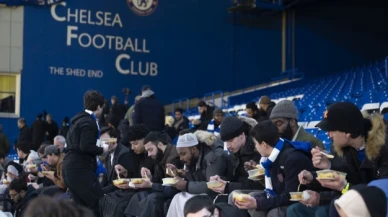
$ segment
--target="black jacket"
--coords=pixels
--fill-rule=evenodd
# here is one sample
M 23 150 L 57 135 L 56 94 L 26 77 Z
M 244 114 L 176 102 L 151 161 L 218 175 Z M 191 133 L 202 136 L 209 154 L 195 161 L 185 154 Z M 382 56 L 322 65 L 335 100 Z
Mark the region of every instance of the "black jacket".
M 216 108 L 206 105 L 207 107 L 207 111 L 201 114 L 200 118 L 201 124 L 197 126 L 194 127 L 199 130 L 203 130 L 206 131 L 209 123 L 213 118 L 213 113 L 215 109 Z
M 64 124 L 66 125 L 62 125 L 62 127 L 59 131 L 59 135 L 61 135 L 66 138 L 70 128 L 69 124 Z
M 113 159 L 113 163 L 111 163 L 111 158 L 110 154 L 106 156 L 105 160 L 104 165 L 107 171 L 107 181 L 106 179 L 107 186 L 103 188 L 104 193 L 108 193 L 113 191 L 117 188 L 113 185 L 112 181 L 118 178 L 117 174 L 114 168 L 116 164 L 117 165 L 120 165 L 124 167 L 128 172 L 129 168 L 130 170 L 131 158 L 130 150 L 126 147 L 120 144 L 118 144 L 114 152 Z
M 164 187 L 159 183 L 162 183 L 162 179 L 167 177 L 166 176 L 166 164 L 172 164 L 176 166 L 176 168 L 180 169 L 183 168 L 183 164 L 180 160 L 180 158 L 177 152 L 176 147 L 170 144 L 168 144 L 162 158 L 160 162 L 155 162 L 154 168 L 154 172 L 152 176 L 152 180 L 153 186 L 152 184 L 152 189 L 158 191 L 163 191 Z
M 146 97 L 142 98 L 136 102 L 133 115 L 133 125 L 139 124 L 143 124 L 147 126 L 151 131 L 156 131 L 160 132 L 164 130 L 165 124 L 165 117 L 164 108 L 163 106 L 155 96 L 156 95 L 151 95 L 150 97 Z
M 22 200 L 22 201 L 17 204 L 16 203 L 15 209 L 15 213 L 14 217 L 23 217 L 25 211 L 28 205 L 31 200 L 38 196 L 38 194 L 34 188 L 30 185 L 27 187 L 27 191 L 26 194 Z
M 372 118 L 372 128 L 366 141 L 365 148 L 366 157 L 364 161 L 360 162 L 357 152 L 354 148 L 348 147 L 333 151 L 335 157 L 331 162 L 331 169 L 347 173 L 346 179 L 350 184 L 350 186 L 360 184 L 366 184 L 374 180 L 382 178 L 388 178 L 388 143 L 387 128 L 382 117 L 375 115 Z M 341 192 L 331 191 L 322 191 L 320 194 L 320 204 L 328 204 L 334 198 L 342 194 Z M 342 158 L 336 152 L 341 152 Z
M 38 119 L 34 121 L 31 127 L 32 133 L 32 142 L 33 146 L 32 149 L 36 151 L 44 141 L 45 131 L 45 122 L 42 120 Z
M 275 161 L 272 165 L 271 172 L 271 180 L 273 188 L 276 194 L 276 196 L 268 198 L 264 195 L 259 195 L 256 197 L 257 205 L 259 211 L 268 211 L 277 207 L 286 206 L 291 204 L 289 192 L 296 192 L 299 185 L 298 174 L 303 170 L 311 171 L 314 168 L 312 163 L 311 158 L 308 154 L 300 150 L 295 150 L 293 146 L 285 142 L 284 146 L 282 150 Z
M 123 119 L 124 119 L 125 113 L 126 115 L 127 107 L 124 105 L 122 105 L 118 103 L 116 103 L 112 105 L 110 109 L 110 113 L 117 116 L 120 120 Z
M 189 168 L 185 175 L 186 180 L 188 180 L 187 191 L 192 194 L 199 194 L 204 193 L 211 192 L 207 187 L 206 181 L 209 181 L 210 177 L 217 175 L 221 177 L 226 177 L 227 171 L 227 167 L 228 157 L 226 153 L 223 148 L 223 142 L 219 139 L 214 139 L 214 144 L 203 144 L 205 138 L 201 138 L 197 133 L 196 135 L 200 143 L 199 148 L 200 154 L 196 164 Z M 209 136 L 215 136 L 207 132 L 202 135 Z
M 95 171 L 97 167 L 96 156 L 103 154 L 103 149 L 96 146 L 98 135 L 98 128 L 96 122 L 91 115 L 83 111 L 77 114 L 71 121 L 72 125 L 68 133 L 67 138 L 67 151 L 64 160 L 63 165 L 63 169 L 80 168 L 89 169 Z
M 20 133 L 18 139 L 18 144 L 24 144 L 22 143 L 26 144 L 31 145 L 32 141 L 32 135 L 31 131 L 28 127 L 28 126 L 25 125 L 24 127 L 20 129 Z
M 182 119 L 179 121 L 175 120 L 173 125 L 171 126 L 173 126 L 175 130 L 178 136 L 180 131 L 185 129 L 189 129 L 189 122 L 190 122 L 188 118 L 186 116 L 182 116 Z
M 227 184 L 225 188 L 225 193 L 230 193 L 235 190 L 258 190 L 263 189 L 262 183 L 261 185 L 260 182 L 254 181 L 248 179 L 248 174 L 244 167 L 244 163 L 252 160 L 256 162 L 260 162 L 261 155 L 255 150 L 255 146 L 253 142 L 251 137 L 247 136 L 246 139 L 246 143 L 238 153 L 230 153 L 228 164 L 228 170 L 227 179 L 231 182 Z
M 47 137 L 47 141 L 49 141 L 52 145 L 55 137 L 56 136 L 57 136 L 59 132 L 58 124 L 57 124 L 53 119 L 51 124 L 47 122 L 45 124 L 45 129 L 48 134 Z

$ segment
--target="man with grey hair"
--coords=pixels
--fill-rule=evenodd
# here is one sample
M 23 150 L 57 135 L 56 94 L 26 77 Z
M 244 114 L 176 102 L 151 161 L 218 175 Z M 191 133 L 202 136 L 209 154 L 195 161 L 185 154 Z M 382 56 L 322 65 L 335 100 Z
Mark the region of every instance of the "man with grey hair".
M 61 136 L 63 135 L 59 135 L 55 137 L 54 138 L 54 145 L 56 145 L 61 152 L 65 152 L 66 148 L 67 144 L 66 146 L 66 141 L 65 137 Z
M 278 102 L 272 110 L 270 117 L 270 120 L 277 126 L 280 136 L 285 139 L 292 141 L 296 141 L 309 142 L 311 143 L 312 148 L 319 147 L 323 150 L 325 149 L 322 142 L 318 139 L 309 133 L 305 131 L 303 127 L 298 125 L 298 114 L 297 109 L 292 101 L 288 100 L 283 100 Z

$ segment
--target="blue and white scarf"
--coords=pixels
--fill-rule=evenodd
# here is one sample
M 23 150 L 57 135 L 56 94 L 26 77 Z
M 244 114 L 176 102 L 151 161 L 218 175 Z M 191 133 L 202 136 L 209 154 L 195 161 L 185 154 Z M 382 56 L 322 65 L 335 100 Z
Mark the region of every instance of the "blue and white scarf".
M 100 136 L 100 128 L 97 117 L 95 115 L 92 111 L 88 110 L 85 110 L 85 112 L 91 115 L 94 120 L 95 120 L 97 125 L 98 131 L 96 146 L 101 147 Z
M 273 189 L 271 177 L 271 170 L 273 162 L 275 162 L 279 154 L 282 150 L 284 146 L 285 141 L 291 145 L 294 149 L 309 153 L 311 148 L 311 143 L 307 142 L 298 142 L 281 139 L 279 139 L 279 140 L 275 146 L 269 157 L 262 157 L 260 161 L 261 164 L 265 170 L 265 184 L 267 197 L 273 197 L 277 195 Z M 284 165 L 279 165 L 282 166 Z
M 278 143 L 275 146 L 269 157 L 261 157 L 261 158 L 260 162 L 263 167 L 265 170 L 265 188 L 268 199 L 270 197 L 276 196 L 276 194 L 274 190 L 273 189 L 271 178 L 271 173 L 270 173 L 273 162 L 275 162 L 279 154 L 283 148 L 284 144 L 284 140 L 283 139 L 279 139 Z
M 215 136 L 219 136 L 220 134 L 220 126 L 221 128 L 220 124 L 216 129 L 215 127 L 215 123 L 213 118 L 209 123 L 207 127 L 207 131 L 214 134 Z

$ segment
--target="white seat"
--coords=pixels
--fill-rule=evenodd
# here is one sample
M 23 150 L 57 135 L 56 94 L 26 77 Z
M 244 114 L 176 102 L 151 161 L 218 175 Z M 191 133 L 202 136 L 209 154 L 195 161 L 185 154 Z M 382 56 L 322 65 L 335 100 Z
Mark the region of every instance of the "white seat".
M 321 121 L 312 121 L 310 122 L 309 122 L 306 128 L 306 129 L 317 128 L 316 125 Z
M 298 125 L 304 128 L 306 128 L 308 124 L 308 122 L 298 122 Z
M 373 111 L 375 110 L 379 111 L 380 109 L 380 103 L 366 103 L 368 104 L 364 104 L 361 110 L 362 111 Z
M 388 102 L 383 102 L 380 107 L 380 112 L 381 114 L 388 113 Z
M 246 116 L 247 112 L 245 111 L 239 111 L 237 114 L 240 116 Z

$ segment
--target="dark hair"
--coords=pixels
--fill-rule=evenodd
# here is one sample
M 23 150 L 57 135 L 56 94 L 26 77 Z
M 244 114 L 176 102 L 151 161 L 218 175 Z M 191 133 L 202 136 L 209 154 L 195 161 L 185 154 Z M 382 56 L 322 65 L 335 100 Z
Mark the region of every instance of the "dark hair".
M 5 153 L 1 152 L 0 153 L 0 159 L 5 159 L 6 155 Z
M 38 153 L 44 155 L 45 148 L 50 145 L 48 144 L 43 144 L 39 147 L 38 152 Z
M 37 117 L 40 121 L 43 117 L 42 114 L 38 114 Z
M 175 111 L 175 113 L 178 112 L 182 114 L 183 114 L 183 109 L 181 108 L 176 108 Z
M 25 212 L 24 217 L 39 217 L 43 216 L 48 217 L 70 217 L 68 216 L 75 217 L 95 217 L 92 211 L 84 207 L 78 205 L 68 200 L 62 200 L 58 201 L 50 197 L 42 195 L 32 200 L 28 206 Z
M 16 149 L 18 149 L 24 153 L 30 153 L 31 149 L 30 148 L 30 144 L 24 141 L 20 142 L 18 142 L 15 146 Z
M 189 133 L 193 132 L 192 131 L 192 129 L 184 129 L 179 132 L 179 136 Z
M 84 108 L 89 110 L 92 111 L 96 111 L 98 107 L 98 106 L 102 107 L 104 103 L 104 99 L 103 95 L 99 92 L 94 90 L 88 90 L 84 95 Z
M 259 111 L 257 104 L 254 102 L 250 102 L 246 104 L 246 109 L 251 109 L 253 111 Z
M 11 181 L 11 183 L 9 185 L 9 190 L 13 190 L 17 192 L 18 193 L 20 193 L 22 190 L 27 191 L 27 177 L 26 173 L 23 173 L 17 178 Z
M 101 135 L 107 133 L 108 133 L 111 138 L 119 138 L 120 136 L 120 135 L 117 129 L 107 126 L 106 127 L 102 127 L 101 131 Z
M 269 120 L 264 120 L 266 121 L 259 122 L 251 131 L 251 135 L 256 141 L 260 143 L 264 141 L 265 142 L 272 147 L 275 147 L 280 137 L 279 136 L 279 132 L 275 124 L 274 124 Z
M 199 107 L 203 107 L 207 105 L 204 101 L 203 102 L 202 100 L 198 102 L 197 105 Z
M 127 134 L 129 141 L 129 142 L 139 140 L 144 139 L 150 131 L 145 125 L 141 124 L 138 125 L 130 126 L 128 130 Z
M 207 196 L 205 195 L 197 195 L 188 200 L 185 204 L 184 209 L 184 215 L 185 217 L 189 214 L 192 213 L 196 213 L 205 208 L 206 209 L 212 214 L 214 213 L 215 207 L 212 200 Z
M 159 142 L 163 144 L 163 145 L 167 145 L 168 144 L 166 140 L 166 135 L 162 133 L 156 131 L 152 131 L 144 138 L 144 142 L 142 143 L 146 144 L 150 142 L 154 144 L 156 147 Z
M 67 116 L 65 116 L 63 122 L 65 123 L 69 123 L 69 117 Z

